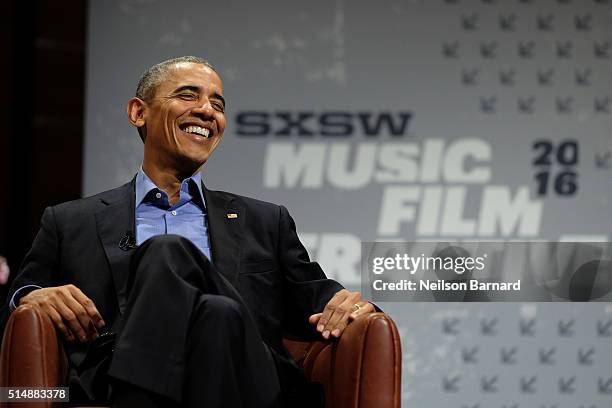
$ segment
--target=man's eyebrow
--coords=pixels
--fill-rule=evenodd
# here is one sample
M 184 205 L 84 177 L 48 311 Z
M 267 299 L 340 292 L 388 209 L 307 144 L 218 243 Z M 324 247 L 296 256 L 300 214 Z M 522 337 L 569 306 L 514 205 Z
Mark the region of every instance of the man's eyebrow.
M 179 93 L 186 90 L 191 91 L 198 93 L 201 91 L 201 87 L 193 85 L 184 85 L 174 90 L 174 93 Z

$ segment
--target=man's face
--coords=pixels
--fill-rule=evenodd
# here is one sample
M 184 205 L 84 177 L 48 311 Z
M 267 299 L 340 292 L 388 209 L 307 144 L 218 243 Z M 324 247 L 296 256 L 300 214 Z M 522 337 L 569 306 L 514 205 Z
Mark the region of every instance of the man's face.
M 145 105 L 143 117 L 146 128 L 144 163 L 154 164 L 161 168 L 191 173 L 202 166 L 219 144 L 226 126 L 226 121 L 224 113 L 225 105 L 221 80 L 213 70 L 201 64 L 191 63 L 179 63 L 169 70 L 164 81 L 158 85 L 154 96 Z

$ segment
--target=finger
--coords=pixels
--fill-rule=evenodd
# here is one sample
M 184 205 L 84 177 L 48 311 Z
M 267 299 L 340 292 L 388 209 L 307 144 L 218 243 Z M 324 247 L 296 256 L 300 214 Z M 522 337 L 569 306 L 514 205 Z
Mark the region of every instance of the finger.
M 353 310 L 354 304 L 352 301 L 352 297 L 350 297 L 336 308 L 334 313 L 327 324 L 323 333 L 324 338 L 328 339 L 330 335 L 337 337 L 339 336 L 346 326 L 348 322 L 349 316 Z
M 335 294 L 332 298 L 326 305 L 317 326 L 317 330 L 322 333 L 323 333 L 327 324 L 334 313 L 339 304 L 342 303 L 347 296 L 349 292 L 344 289 Z
M 90 317 L 98 329 L 105 326 L 105 322 L 92 301 L 78 288 L 70 284 L 69 289 L 73 296 L 85 309 L 87 313 Z
M 94 339 L 97 335 L 97 331 L 93 321 L 85 309 L 72 295 L 71 291 L 61 291 L 62 295 L 65 301 L 66 306 L 70 308 L 75 315 L 79 322 L 81 326 L 84 330 L 88 339 Z
M 375 310 L 374 306 L 371 303 L 364 301 L 356 303 L 361 307 L 356 310 L 349 316 L 350 320 L 353 320 L 360 316 L 365 315 L 371 313 L 373 313 Z
M 346 327 L 349 320 L 349 316 L 345 316 L 347 317 L 337 324 L 333 330 L 332 329 L 330 335 L 337 338 L 340 337 Z
M 342 304 L 338 308 L 338 314 L 331 318 L 327 326 L 326 330 L 329 330 L 330 334 L 335 337 L 339 337 L 349 322 L 351 313 L 355 310 L 357 304 L 361 302 L 361 292 L 348 292 L 348 295 Z
M 87 342 L 87 336 L 85 331 L 75 313 L 67 306 L 59 300 L 54 306 L 60 315 L 61 315 L 62 319 L 67 325 L 75 336 L 82 342 Z
M 322 315 L 322 313 L 317 313 L 312 315 L 311 315 L 308 320 L 309 320 L 309 323 L 315 325 L 313 324 L 317 324 L 320 319 Z
M 71 342 L 75 340 L 74 336 L 71 332 L 64 324 L 60 315 L 57 310 L 50 306 L 44 310 L 53 322 L 56 328 L 67 340 Z

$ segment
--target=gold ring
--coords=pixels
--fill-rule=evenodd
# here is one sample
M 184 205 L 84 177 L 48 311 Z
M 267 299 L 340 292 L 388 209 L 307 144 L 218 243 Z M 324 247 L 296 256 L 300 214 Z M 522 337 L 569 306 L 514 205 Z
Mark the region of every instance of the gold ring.
M 358 304 L 354 304 L 354 306 L 358 309 L 355 311 L 359 311 L 361 308 L 362 307 Z

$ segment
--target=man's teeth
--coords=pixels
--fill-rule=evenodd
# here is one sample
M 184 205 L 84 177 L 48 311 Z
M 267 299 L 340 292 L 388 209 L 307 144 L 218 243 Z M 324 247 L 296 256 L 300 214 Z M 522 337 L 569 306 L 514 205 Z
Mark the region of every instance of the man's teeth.
M 188 126 L 184 131 L 188 133 L 192 133 L 207 137 L 209 136 L 209 129 L 204 128 L 197 126 Z

